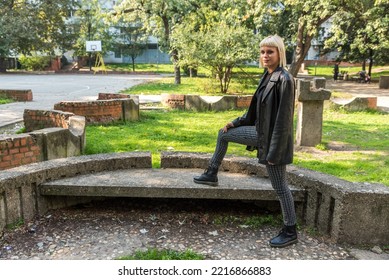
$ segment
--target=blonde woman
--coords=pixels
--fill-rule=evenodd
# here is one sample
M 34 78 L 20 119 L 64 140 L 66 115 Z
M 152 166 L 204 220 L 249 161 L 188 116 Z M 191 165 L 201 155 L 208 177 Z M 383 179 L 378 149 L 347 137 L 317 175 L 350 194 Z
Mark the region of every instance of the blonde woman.
M 215 151 L 206 170 L 202 175 L 194 177 L 194 183 L 218 186 L 218 169 L 227 151 L 229 141 L 246 145 L 248 150 L 256 150 L 259 163 L 265 164 L 267 169 L 272 186 L 275 190 L 280 201 L 284 225 L 280 233 L 269 241 L 271 247 L 284 247 L 297 242 L 296 219 L 294 201 L 286 179 L 286 165 L 293 162 L 293 122 L 295 91 L 294 80 L 291 74 L 285 69 L 286 63 L 285 47 L 282 38 L 277 35 L 273 35 L 262 40 L 260 44 L 260 63 L 266 70 L 253 97 L 248 110 L 244 115 L 226 124 L 219 132 Z

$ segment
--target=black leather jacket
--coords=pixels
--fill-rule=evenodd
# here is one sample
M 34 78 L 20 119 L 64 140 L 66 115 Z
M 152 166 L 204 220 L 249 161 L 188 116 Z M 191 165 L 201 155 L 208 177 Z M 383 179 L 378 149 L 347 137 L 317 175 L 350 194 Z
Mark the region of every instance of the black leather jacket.
M 258 91 L 264 81 L 262 78 L 250 104 L 248 111 L 242 116 L 232 121 L 234 127 L 243 126 L 250 126 L 255 125 L 258 135 L 258 142 L 257 147 L 246 147 L 250 150 L 257 149 L 257 156 L 260 163 L 266 164 L 269 162 L 277 165 L 293 163 L 293 150 L 294 138 L 293 119 L 294 113 L 295 85 L 293 76 L 280 66 L 273 73 L 261 97 L 261 100 L 257 100 Z

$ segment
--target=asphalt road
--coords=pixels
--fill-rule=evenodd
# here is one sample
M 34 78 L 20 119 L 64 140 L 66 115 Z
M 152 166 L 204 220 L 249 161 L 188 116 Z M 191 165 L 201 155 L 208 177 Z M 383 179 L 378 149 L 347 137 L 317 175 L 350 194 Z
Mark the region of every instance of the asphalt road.
M 117 75 L 111 74 L 107 75 L 97 74 L 96 75 L 90 74 L 44 74 L 40 75 L 18 74 L 2 74 L 0 77 L 0 89 L 31 89 L 33 94 L 33 102 L 17 102 L 9 104 L 0 105 L 0 127 L 22 120 L 24 109 L 31 109 L 52 110 L 55 103 L 63 101 L 75 101 L 96 100 L 99 93 L 116 93 L 122 90 L 149 80 L 160 79 L 160 75 Z

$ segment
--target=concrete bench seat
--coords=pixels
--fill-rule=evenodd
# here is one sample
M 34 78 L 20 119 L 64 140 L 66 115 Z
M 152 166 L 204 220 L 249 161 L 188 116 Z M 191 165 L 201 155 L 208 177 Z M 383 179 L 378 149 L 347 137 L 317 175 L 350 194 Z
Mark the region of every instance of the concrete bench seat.
M 252 175 L 224 172 L 219 172 L 219 186 L 215 187 L 193 183 L 193 176 L 200 174 L 203 171 L 199 169 L 170 169 L 133 169 L 104 172 L 76 176 L 71 178 L 61 179 L 45 183 L 40 186 L 40 194 L 47 196 L 51 195 L 58 196 L 131 197 L 177 198 L 218 199 L 257 200 L 278 200 L 274 191 L 268 179 Z M 305 190 L 291 186 L 292 192 L 296 201 L 304 201 L 305 197 Z

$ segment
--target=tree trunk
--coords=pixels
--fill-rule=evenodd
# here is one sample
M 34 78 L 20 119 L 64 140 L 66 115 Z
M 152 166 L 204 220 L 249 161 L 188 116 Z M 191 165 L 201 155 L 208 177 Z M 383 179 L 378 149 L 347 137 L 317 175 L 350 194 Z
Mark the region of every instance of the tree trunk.
M 131 59 L 132 57 L 132 69 L 134 73 L 135 71 L 135 57 L 132 56 Z
M 173 57 L 174 68 L 175 80 L 175 84 L 181 84 L 181 79 L 180 66 L 178 64 L 178 52 L 177 50 L 173 50 L 171 53 L 172 59 Z
M 294 55 L 294 60 L 291 65 L 289 69 L 289 73 L 290 73 L 295 77 L 297 77 L 300 68 L 306 56 L 311 45 L 312 36 L 308 35 L 306 29 L 306 24 L 304 23 L 300 23 L 298 28 L 298 32 L 297 43 Z
M 371 78 L 371 74 L 373 63 L 373 50 L 371 49 L 369 49 L 369 67 L 368 74 Z
M 6 72 L 7 66 L 6 60 L 5 58 L 1 58 L 0 56 L 0 72 Z
M 175 62 L 174 66 L 175 82 L 175 84 L 181 84 L 181 79 L 180 68 Z

